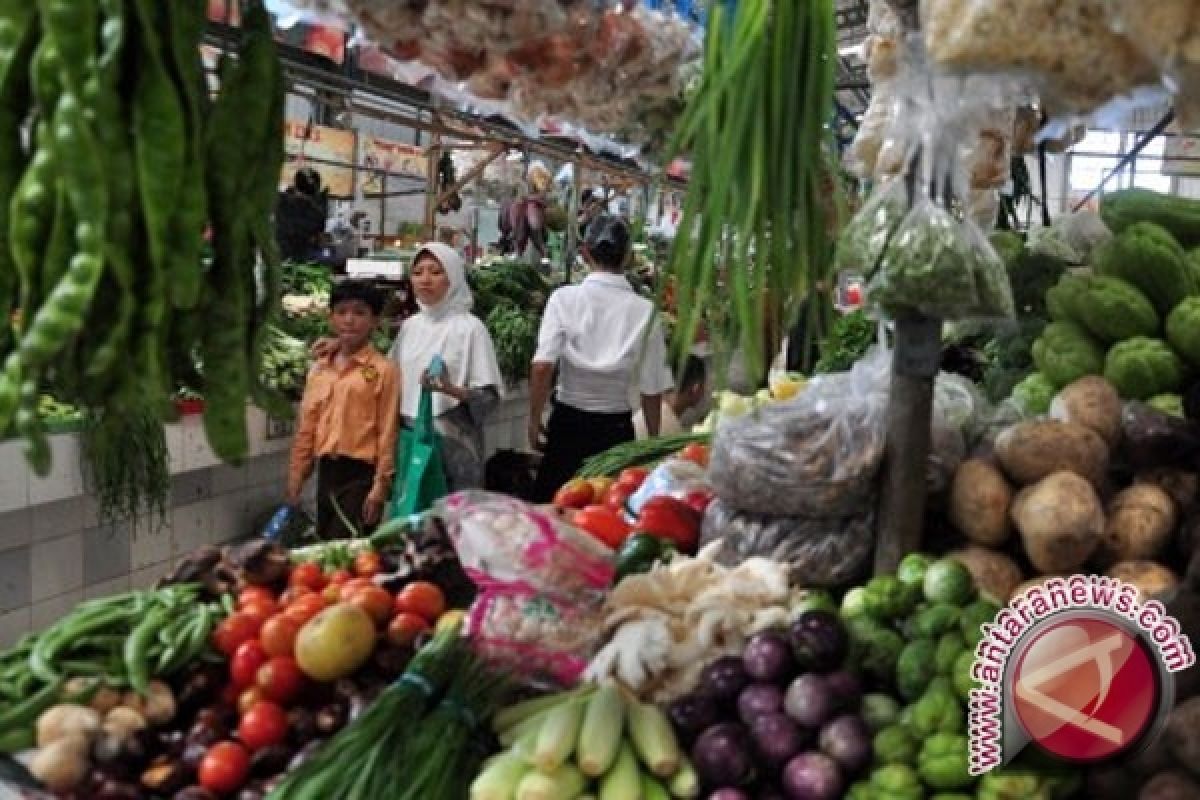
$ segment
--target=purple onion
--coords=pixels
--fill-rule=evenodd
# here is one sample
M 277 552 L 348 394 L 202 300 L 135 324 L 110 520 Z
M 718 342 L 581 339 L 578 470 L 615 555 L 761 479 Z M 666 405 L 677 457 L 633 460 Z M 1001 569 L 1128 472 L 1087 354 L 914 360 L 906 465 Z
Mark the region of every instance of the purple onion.
M 785 684 L 795 675 L 795 662 L 790 641 L 782 634 L 770 630 L 756 635 L 749 640 L 743 652 L 743 662 L 746 673 L 754 680 L 763 683 Z
M 779 687 L 769 684 L 752 684 L 744 689 L 739 695 L 737 704 L 739 717 L 743 723 L 749 725 L 757 717 L 767 713 L 779 712 L 783 709 L 784 693 Z

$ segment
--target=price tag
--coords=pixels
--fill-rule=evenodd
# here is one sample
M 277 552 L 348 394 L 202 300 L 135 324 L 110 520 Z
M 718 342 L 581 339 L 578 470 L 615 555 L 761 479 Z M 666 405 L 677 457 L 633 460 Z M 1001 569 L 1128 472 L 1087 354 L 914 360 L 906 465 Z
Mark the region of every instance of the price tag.
M 865 281 L 861 274 L 853 272 L 843 271 L 838 274 L 837 285 L 834 298 L 834 308 L 841 313 L 849 313 L 862 307 L 865 299 Z

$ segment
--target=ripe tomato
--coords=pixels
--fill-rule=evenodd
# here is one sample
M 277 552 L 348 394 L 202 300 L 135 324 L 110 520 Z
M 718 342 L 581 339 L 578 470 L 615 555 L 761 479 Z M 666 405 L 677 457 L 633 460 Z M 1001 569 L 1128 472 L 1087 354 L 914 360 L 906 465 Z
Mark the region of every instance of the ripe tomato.
M 293 654 L 296 637 L 303 624 L 296 619 L 285 614 L 276 614 L 265 622 L 260 632 L 260 641 L 267 656 L 285 656 Z
M 212 636 L 212 642 L 214 647 L 225 656 L 231 658 L 241 644 L 256 637 L 261 624 L 257 618 L 240 612 L 236 612 L 219 623 Z
M 282 743 L 286 738 L 288 730 L 288 722 L 287 713 L 277 704 L 268 701 L 257 703 L 243 713 L 238 728 L 238 737 L 247 748 L 253 752 L 262 748 Z
M 574 524 L 587 533 L 610 548 L 618 549 L 631 532 L 632 528 L 620 514 L 605 506 L 593 505 L 582 510 L 575 517 Z
M 376 584 L 370 578 L 362 577 L 355 577 L 345 582 L 340 588 L 339 597 L 341 601 L 348 601 L 353 594 L 363 589 L 372 588 L 376 588 Z
M 353 575 L 346 569 L 339 568 L 333 571 L 328 578 L 328 586 L 335 587 L 340 587 L 353 578 Z
M 408 647 L 412 645 L 418 636 L 430 629 L 429 624 L 421 617 L 415 614 L 407 612 L 401 612 L 394 617 L 388 627 L 387 636 L 389 643 L 398 647 Z
M 615 484 L 615 480 L 610 477 L 587 478 L 587 482 L 591 485 L 593 490 L 592 503 L 600 503 L 610 488 Z
M 278 607 L 274 602 L 266 603 L 259 601 L 253 601 L 238 611 L 256 620 L 260 630 L 262 625 L 278 611 Z
M 559 508 L 580 509 L 594 501 L 594 487 L 588 481 L 581 479 L 573 479 L 562 486 L 556 493 L 553 499 L 553 504 Z
M 242 643 L 235 652 L 230 663 L 230 677 L 233 684 L 241 690 L 255 684 L 259 669 L 269 660 L 269 656 L 264 649 L 263 645 L 255 638 Z
M 244 714 L 255 705 L 266 701 L 266 696 L 258 686 L 253 686 L 241 692 L 238 696 L 236 705 L 240 714 Z
M 631 494 L 637 491 L 644 482 L 649 473 L 648 469 L 641 467 L 628 467 L 619 474 L 616 485 L 621 487 Z
M 627 503 L 632 493 L 622 486 L 614 485 L 608 491 L 605 495 L 603 505 L 608 508 L 619 513 L 623 513 L 626 509 Z
M 393 605 L 393 597 L 384 589 L 375 586 L 354 591 L 347 602 L 360 608 L 368 614 L 378 627 L 386 624 L 392 615 Z
M 293 586 L 283 592 L 279 599 L 279 605 L 282 607 L 290 606 L 294 601 L 304 596 L 315 594 L 315 591 L 305 586 Z
M 382 560 L 379 553 L 373 550 L 368 549 L 359 552 L 355 557 L 354 562 L 354 574 L 361 577 L 371 577 L 380 572 L 382 565 Z
M 256 684 L 263 692 L 267 698 L 283 705 L 287 705 L 299 694 L 304 684 L 304 676 L 295 659 L 289 656 L 277 656 L 271 658 L 258 670 Z
M 254 604 L 262 604 L 275 605 L 277 601 L 274 592 L 267 588 L 256 586 L 252 586 L 244 589 L 238 594 L 237 607 L 240 611 L 247 606 Z
M 314 591 L 319 591 L 325 586 L 326 580 L 323 572 L 320 566 L 314 562 L 305 562 L 296 566 L 289 575 L 289 587 L 303 586 Z
M 444 611 L 446 606 L 444 594 L 436 584 L 424 581 L 416 581 L 405 586 L 395 597 L 394 608 L 397 613 L 410 613 L 415 614 L 431 624 L 435 623 Z
M 248 775 L 250 758 L 247 750 L 240 744 L 230 741 L 222 741 L 210 747 L 201 760 L 198 772 L 199 783 L 204 788 L 218 794 L 232 793 L 243 785 Z
M 692 443 L 683 448 L 678 455 L 679 459 L 689 461 L 703 467 L 707 467 L 709 462 L 710 450 L 708 446 L 701 443 Z
M 290 603 L 284 611 L 284 615 L 294 620 L 301 626 L 307 622 L 325 608 L 326 604 L 325 598 L 319 594 L 308 594 Z

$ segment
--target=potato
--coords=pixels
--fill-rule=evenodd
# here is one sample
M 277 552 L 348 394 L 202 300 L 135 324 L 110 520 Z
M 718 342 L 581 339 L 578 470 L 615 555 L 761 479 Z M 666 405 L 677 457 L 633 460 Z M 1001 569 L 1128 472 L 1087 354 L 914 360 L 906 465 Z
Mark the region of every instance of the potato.
M 1200 768 L 1200 697 L 1189 699 L 1180 703 L 1170 712 L 1164 735 L 1164 740 L 1168 749 L 1177 762 L 1194 771 Z
M 1108 448 L 1103 439 L 1091 429 L 1078 424 L 1053 420 L 1036 420 L 1019 423 L 1004 430 L 996 439 L 996 453 L 1006 473 L 1019 485 L 1026 486 L 1040 481 L 1052 473 L 1063 471 L 1072 472 L 1085 478 L 1094 486 L 1100 485 L 1104 479 L 1108 464 Z
M 1106 575 L 1137 587 L 1141 594 L 1142 600 L 1161 598 L 1173 590 L 1179 583 L 1178 577 L 1168 568 L 1156 562 L 1147 560 L 1118 562 L 1107 571 Z
M 955 473 L 950 492 L 949 507 L 950 520 L 967 539 L 975 543 L 988 546 L 999 546 L 1008 538 L 1011 528 L 1008 517 L 1008 511 L 1013 495 L 1013 490 L 1004 476 L 997 468 L 979 459 L 971 459 L 962 463 Z
M 1157 774 L 1144 785 L 1137 796 L 1137 800 L 1193 800 L 1200 797 L 1200 785 L 1191 779 L 1187 774 L 1177 770 L 1173 770 Z
M 1063 388 L 1052 402 L 1049 413 L 1051 419 L 1082 425 L 1097 433 L 1111 449 L 1119 442 L 1121 431 L 1121 402 L 1116 389 L 1101 376 L 1085 376 Z
M 1094 489 L 1088 481 L 1074 472 L 1058 471 L 1018 493 L 1011 510 L 1013 520 L 1021 535 L 1025 550 L 1033 566 L 1042 573 L 1066 573 L 1075 571 L 1089 558 L 1100 544 L 1104 530 L 1104 512 Z
M 1005 605 L 1016 586 L 1021 583 L 1023 576 L 1019 567 L 1012 559 L 1000 552 L 976 545 L 972 545 L 950 553 L 949 557 L 953 558 L 963 564 L 971 574 L 973 579 L 983 598 L 999 605 Z
M 1045 582 L 1055 577 L 1062 577 L 1053 575 L 1039 575 L 1039 576 L 1023 581 L 1013 589 L 1008 599 L 1009 601 L 1036 586 L 1038 587 L 1043 586 Z
M 1200 486 L 1200 477 L 1196 473 L 1180 469 L 1168 468 L 1159 468 L 1139 473 L 1135 478 L 1135 484 L 1145 484 L 1157 486 L 1167 492 L 1172 498 L 1181 512 L 1185 512 L 1195 504 Z
M 1101 554 L 1106 563 L 1154 558 L 1166 547 L 1178 521 L 1175 504 L 1169 494 L 1159 487 L 1150 485 L 1135 485 L 1117 494 L 1110 503 Z

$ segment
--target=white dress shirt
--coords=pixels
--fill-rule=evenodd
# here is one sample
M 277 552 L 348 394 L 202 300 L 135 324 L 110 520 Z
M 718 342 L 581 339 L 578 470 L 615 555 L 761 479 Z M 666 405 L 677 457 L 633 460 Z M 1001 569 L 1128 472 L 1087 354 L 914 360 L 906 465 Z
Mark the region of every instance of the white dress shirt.
M 597 413 L 620 413 L 630 411 L 630 391 L 634 386 L 642 395 L 657 395 L 673 388 L 673 379 L 667 363 L 665 340 L 657 312 L 650 301 L 637 295 L 623 275 L 593 272 L 580 285 L 563 287 L 552 294 L 544 311 L 535 362 L 558 364 L 559 370 L 557 397 L 560 402 L 583 411 Z
M 659 436 L 669 436 L 683 433 L 683 426 L 675 413 L 671 403 L 664 401 L 661 407 L 661 416 Z M 644 440 L 650 438 L 643 411 L 639 410 L 635 414 L 633 420 L 635 431 L 635 435 L 638 440 Z

